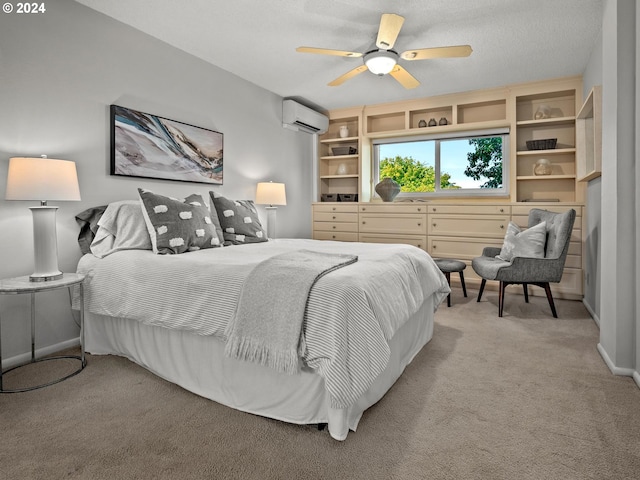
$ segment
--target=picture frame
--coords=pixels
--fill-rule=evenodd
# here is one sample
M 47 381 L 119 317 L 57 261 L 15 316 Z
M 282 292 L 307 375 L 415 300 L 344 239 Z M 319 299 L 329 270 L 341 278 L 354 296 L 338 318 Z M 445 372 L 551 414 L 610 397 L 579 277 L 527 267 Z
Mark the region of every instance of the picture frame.
M 116 176 L 137 177 L 223 185 L 223 133 L 116 105 L 110 105 L 110 125 L 111 135 L 110 174 Z

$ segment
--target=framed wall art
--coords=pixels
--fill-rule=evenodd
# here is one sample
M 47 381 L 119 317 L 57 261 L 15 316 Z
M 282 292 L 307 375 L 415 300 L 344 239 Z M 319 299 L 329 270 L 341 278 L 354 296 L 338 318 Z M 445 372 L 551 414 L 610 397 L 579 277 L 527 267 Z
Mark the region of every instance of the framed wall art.
M 223 181 L 223 134 L 218 132 L 168 119 L 116 105 L 111 105 L 111 149 L 110 174 L 114 175 L 160 179 L 221 185 Z

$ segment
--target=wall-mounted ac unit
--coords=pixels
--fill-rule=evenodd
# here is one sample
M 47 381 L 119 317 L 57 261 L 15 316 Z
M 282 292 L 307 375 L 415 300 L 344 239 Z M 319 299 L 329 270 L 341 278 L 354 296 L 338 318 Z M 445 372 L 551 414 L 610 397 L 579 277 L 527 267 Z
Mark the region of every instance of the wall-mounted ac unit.
M 320 134 L 327 131 L 329 122 L 328 117 L 291 99 L 287 99 L 283 101 L 283 127 L 299 131 L 303 131 L 309 133 L 316 133 Z

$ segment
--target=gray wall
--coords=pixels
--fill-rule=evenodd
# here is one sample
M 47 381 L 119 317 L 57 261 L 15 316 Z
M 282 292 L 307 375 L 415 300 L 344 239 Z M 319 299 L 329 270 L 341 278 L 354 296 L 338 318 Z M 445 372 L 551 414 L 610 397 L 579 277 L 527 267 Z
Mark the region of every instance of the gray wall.
M 632 0 L 606 0 L 603 18 L 603 164 L 601 182 L 601 247 L 601 275 L 600 340 L 598 348 L 612 372 L 624 375 L 635 375 L 638 382 L 637 361 L 637 332 L 640 327 L 638 315 L 638 223 L 640 219 L 640 210 L 637 205 L 637 173 L 640 166 L 636 142 L 637 97 L 636 93 L 637 77 L 640 70 L 636 62 L 636 40 L 639 30 L 636 20 L 636 2 Z
M 224 133 L 224 185 L 215 189 L 231 198 L 254 199 L 257 181 L 272 180 L 286 183 L 288 206 L 278 208 L 278 234 L 282 237 L 311 237 L 310 207 L 313 176 L 312 167 L 313 136 L 281 128 L 281 97 L 70 0 L 58 0 L 47 3 L 47 13 L 35 15 L 0 15 L 0 252 L 0 278 L 30 274 L 33 268 L 32 220 L 29 208 L 34 202 L 8 202 L 4 200 L 8 159 L 14 156 L 38 156 L 42 154 L 77 162 L 82 202 L 58 202 L 58 240 L 60 268 L 64 271 L 74 271 L 81 255 L 76 240 L 78 229 L 73 216 L 86 208 L 121 199 L 136 199 L 138 185 L 163 194 L 183 196 L 196 191 L 206 195 L 209 185 L 109 176 L 109 104 L 118 104 Z M 38 294 L 38 347 L 71 344 L 78 336 L 78 326 L 72 321 L 66 291 Z M 29 351 L 28 295 L 0 297 L 3 358 L 15 358 Z

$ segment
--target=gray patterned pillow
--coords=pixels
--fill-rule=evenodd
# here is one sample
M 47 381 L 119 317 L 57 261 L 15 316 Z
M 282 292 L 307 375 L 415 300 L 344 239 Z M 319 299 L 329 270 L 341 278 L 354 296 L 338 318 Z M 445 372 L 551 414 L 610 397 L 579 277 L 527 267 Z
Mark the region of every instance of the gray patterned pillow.
M 268 239 L 259 219 L 258 214 L 253 201 L 249 200 L 231 200 L 219 195 L 214 192 L 210 192 L 212 204 L 212 210 L 215 209 L 222 229 L 225 245 L 238 245 L 250 243 L 266 242 Z
M 177 199 L 155 194 L 151 191 L 138 188 L 142 206 L 142 208 L 154 253 L 161 254 L 177 254 L 201 249 L 221 246 L 222 242 L 218 237 L 208 209 L 201 195 L 195 194 L 189 196 L 182 201 Z
M 504 261 L 512 262 L 514 257 L 539 258 L 544 258 L 544 252 L 546 240 L 546 222 L 542 222 L 522 232 L 519 227 L 513 222 L 509 222 L 503 245 L 500 254 L 496 257 Z

